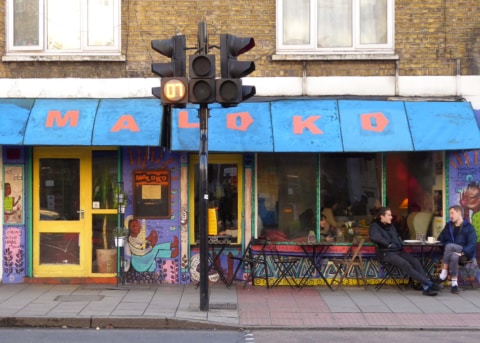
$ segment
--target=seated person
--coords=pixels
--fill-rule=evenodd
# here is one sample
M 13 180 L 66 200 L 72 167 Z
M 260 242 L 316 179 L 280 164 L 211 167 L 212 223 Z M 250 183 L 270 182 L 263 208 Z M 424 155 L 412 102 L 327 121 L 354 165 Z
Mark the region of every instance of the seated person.
M 388 207 L 383 207 L 378 210 L 377 219 L 370 225 L 369 232 L 370 240 L 377 245 L 377 260 L 386 262 L 398 267 L 410 277 L 423 285 L 423 294 L 429 296 L 435 296 L 440 288 L 439 284 L 434 283 L 426 278 L 424 269 L 418 259 L 402 250 L 403 247 L 402 242 L 392 222 L 392 216 L 391 211 Z
M 336 221 L 334 214 L 334 210 L 336 209 L 338 205 L 336 201 L 332 199 L 328 200 L 325 200 L 325 207 L 321 210 L 321 214 L 325 216 L 326 220 L 332 228 L 340 228 L 343 224 Z
M 458 266 L 460 261 L 464 261 L 471 260 L 476 258 L 476 244 L 477 238 L 474 226 L 463 218 L 462 212 L 462 207 L 458 205 L 454 205 L 449 208 L 449 216 L 450 220 L 445 226 L 438 238 L 444 247 L 443 261 L 441 274 L 439 276 L 441 280 L 445 280 L 450 272 L 451 280 L 451 292 L 455 294 L 459 294 L 458 285 Z
M 321 215 L 320 228 L 321 240 L 327 242 L 334 242 L 336 239 L 336 230 L 335 228 L 330 226 L 330 225 L 327 221 L 325 215 Z

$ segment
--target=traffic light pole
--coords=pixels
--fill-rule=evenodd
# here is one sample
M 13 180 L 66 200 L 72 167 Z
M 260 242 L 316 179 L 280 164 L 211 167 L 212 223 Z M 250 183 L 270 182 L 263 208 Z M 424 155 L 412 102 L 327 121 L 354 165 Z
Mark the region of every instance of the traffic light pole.
M 208 105 L 201 105 L 199 111 L 198 110 L 200 121 L 200 139 L 199 162 L 199 216 L 200 250 L 200 311 L 209 311 L 208 266 L 208 198 L 208 122 L 209 112 Z
M 199 159 L 199 215 L 198 220 L 199 224 L 200 246 L 200 311 L 209 311 L 209 288 L 208 269 L 209 271 L 208 254 L 208 189 L 208 123 L 209 111 L 208 104 L 201 104 L 198 113 L 200 121 L 200 136 Z M 198 41 L 200 53 L 208 54 L 208 42 L 206 22 L 198 23 Z

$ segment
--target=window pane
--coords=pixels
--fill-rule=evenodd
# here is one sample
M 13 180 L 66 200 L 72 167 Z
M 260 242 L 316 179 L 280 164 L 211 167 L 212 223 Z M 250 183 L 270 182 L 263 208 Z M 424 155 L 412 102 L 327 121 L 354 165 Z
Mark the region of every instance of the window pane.
M 116 209 L 114 195 L 117 188 L 117 177 L 118 173 L 117 166 L 117 151 L 94 151 L 92 154 L 92 169 L 93 187 L 92 191 L 93 197 L 93 202 L 92 207 L 95 209 Z
M 284 0 L 282 9 L 283 17 L 283 44 L 288 45 L 306 45 L 310 44 L 310 0 Z
M 320 179 L 321 181 L 321 206 L 324 207 L 329 204 L 337 203 L 337 207 L 334 212 L 336 222 L 343 222 L 351 219 L 357 223 L 364 221 L 369 224 L 371 218 L 370 214 L 375 205 L 375 200 L 380 198 L 380 187 L 381 181 L 380 164 L 376 154 L 368 154 L 322 154 L 320 159 L 321 173 Z
M 118 225 L 118 219 L 117 215 L 111 214 L 112 215 L 103 214 L 92 216 L 92 273 L 103 272 L 116 272 L 116 251 L 113 233 Z M 107 254 L 113 252 L 115 257 L 108 259 L 108 254 L 106 263 L 97 260 L 103 258 L 98 256 L 98 251 L 105 249 L 114 249 L 110 252 L 104 252 Z
M 79 264 L 79 257 L 80 253 L 79 244 L 79 233 L 40 233 L 40 264 Z
M 114 30 L 116 29 L 114 26 L 114 11 L 113 0 L 88 0 L 88 33 L 87 42 L 88 46 L 113 46 L 114 42 Z
M 309 230 L 315 230 L 315 215 L 317 211 L 316 200 L 316 169 L 317 159 L 316 154 L 258 154 L 258 161 L 257 183 L 258 189 L 258 228 L 260 233 L 273 239 L 284 240 L 302 239 L 306 241 Z
M 40 220 L 79 220 L 79 213 L 78 215 L 80 200 L 79 202 L 80 192 L 80 161 L 77 159 L 49 159 L 41 158 L 40 163 Z
M 81 14 L 80 0 L 49 0 L 47 3 L 47 30 L 48 50 L 77 50 L 81 48 Z
M 14 3 L 14 14 L 13 18 L 14 24 L 14 46 L 30 46 L 39 44 L 39 15 L 38 0 L 16 0 Z
M 317 44 L 319 48 L 327 48 L 352 47 L 352 4 L 351 0 L 317 0 L 318 11 L 317 16 L 318 29 L 317 34 Z
M 386 157 L 386 186 L 387 204 L 391 209 L 398 232 L 404 239 L 415 238 L 414 231 L 407 226 L 406 219 L 409 213 L 421 211 L 426 212 L 433 212 L 434 202 L 433 194 L 435 190 L 442 190 L 443 186 L 440 177 L 436 177 L 435 170 L 435 152 L 410 152 L 408 153 L 389 153 Z
M 208 208 L 208 227 L 209 235 L 229 235 L 233 237 L 232 241 L 236 242 L 238 235 L 238 164 L 230 163 L 217 164 L 209 163 L 208 168 L 208 191 L 209 197 Z M 196 199 L 195 210 L 195 236 L 198 241 L 199 238 L 199 228 L 198 221 L 199 213 L 198 202 Z M 198 163 L 195 166 L 195 180 L 199 180 L 198 171 Z M 199 192 L 198 186 L 199 182 L 195 182 L 195 200 Z
M 360 44 L 387 44 L 387 0 L 360 0 Z

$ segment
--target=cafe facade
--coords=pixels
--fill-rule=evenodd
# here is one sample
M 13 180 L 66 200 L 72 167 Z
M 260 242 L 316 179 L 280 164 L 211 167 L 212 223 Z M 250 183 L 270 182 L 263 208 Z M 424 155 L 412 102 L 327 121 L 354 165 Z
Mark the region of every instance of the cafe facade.
M 190 105 L 183 109 L 164 110 L 158 99 L 1 99 L 0 110 L 4 123 L 0 131 L 2 150 L 2 178 L 4 187 L 2 233 L 2 283 L 96 282 L 151 283 L 190 283 L 199 281 L 198 171 L 199 131 L 198 108 Z M 310 231 L 320 241 L 320 209 L 333 198 L 337 204 L 335 214 L 339 222 L 354 221 L 354 234 L 337 243 L 338 247 L 332 250 L 332 257 L 342 256 L 356 235 L 367 239 L 364 249 L 366 276 L 373 283 L 382 272 L 374 256 L 374 246 L 368 243 L 368 227 L 377 200 L 392 209 L 398 229 L 404 238 L 410 238 L 406 217 L 413 212 L 432 212 L 429 233 L 437 235 L 445 223 L 448 206 L 461 203 L 472 222 L 476 224 L 475 192 L 478 188 L 479 114 L 468 101 L 388 99 L 294 98 L 273 99 L 266 96 L 230 109 L 211 104 L 208 132 L 208 235 L 228 237 L 228 245 L 221 253 L 218 262 L 227 279 L 231 279 L 237 262 L 229 257 L 241 255 L 252 237 L 266 237 L 275 242 L 280 253 L 302 255 L 296 242 L 305 242 Z M 124 248 L 116 247 L 115 236 L 129 228 Z M 301 279 L 310 262 L 306 261 L 295 265 L 295 275 Z M 327 278 L 336 271 L 327 259 L 322 265 Z M 212 282 L 223 282 L 213 269 L 208 277 Z M 323 284 L 320 276 L 309 279 L 309 284 Z M 277 272 L 272 263 L 269 276 L 274 280 Z M 264 284 L 260 271 L 256 283 Z M 244 272 L 242 267 L 237 277 L 242 278 Z
M 199 280 L 199 253 L 198 198 L 208 199 L 208 234 L 230 238 L 217 263 L 229 280 L 238 262 L 231 258 L 241 255 L 252 237 L 267 236 L 285 255 L 302 253 L 294 243 L 308 239 L 311 230 L 320 242 L 320 210 L 334 201 L 337 221 L 355 223 L 353 234 L 365 236 L 377 203 L 390 206 L 402 236 L 409 236 L 408 215 L 417 212 L 431 213 L 430 231 L 437 234 L 447 219 L 447 207 L 461 202 L 469 219 L 479 228 L 478 120 L 480 107 L 480 53 L 478 1 L 424 3 L 407 0 L 358 1 L 302 0 L 253 1 L 164 1 L 153 7 L 151 1 L 92 0 L 88 1 L 0 0 L 0 117 L 0 184 L 4 192 L 0 217 L 0 278 L 2 283 L 104 282 L 189 284 Z M 256 46 L 237 59 L 255 62 L 255 71 L 243 80 L 243 84 L 256 86 L 256 96 L 232 109 L 211 104 L 208 125 L 208 194 L 198 195 L 199 125 L 197 106 L 168 110 L 152 94 L 152 87 L 160 87 L 159 76 L 152 73 L 152 63 L 167 63 L 172 61 L 151 48 L 151 41 L 186 35 L 186 74 L 189 70 L 189 57 L 200 50 L 199 24 L 207 23 L 209 53 L 216 55 L 216 77 L 221 76 L 220 34 L 254 38 Z M 373 256 L 373 246 L 365 244 L 366 276 L 373 282 L 381 272 Z M 336 243 L 334 254 L 342 255 L 353 236 L 345 232 L 343 241 Z M 309 268 L 307 260 L 295 265 L 295 275 L 299 277 Z M 216 271 L 211 271 L 210 282 L 223 282 Z M 331 266 L 325 258 L 322 267 L 329 279 Z M 310 282 L 322 284 L 322 279 L 315 275 Z M 279 272 L 270 264 L 272 278 Z

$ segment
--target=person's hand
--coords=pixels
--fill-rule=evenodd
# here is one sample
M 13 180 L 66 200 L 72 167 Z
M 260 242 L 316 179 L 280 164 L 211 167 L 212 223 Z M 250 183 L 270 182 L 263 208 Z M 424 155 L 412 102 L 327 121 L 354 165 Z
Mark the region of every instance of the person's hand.
M 455 252 L 456 255 L 461 256 L 464 254 L 462 253 Z

